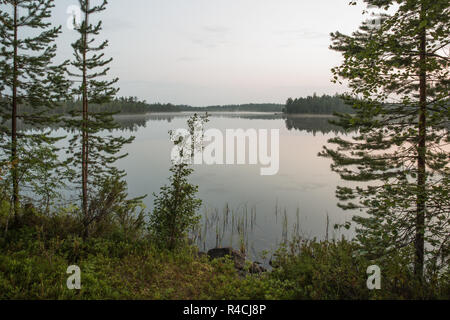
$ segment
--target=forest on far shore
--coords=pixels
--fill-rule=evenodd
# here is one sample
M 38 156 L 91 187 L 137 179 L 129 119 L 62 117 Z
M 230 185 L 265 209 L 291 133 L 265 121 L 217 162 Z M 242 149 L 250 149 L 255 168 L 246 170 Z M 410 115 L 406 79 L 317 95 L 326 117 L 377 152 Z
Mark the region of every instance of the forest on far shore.
M 272 103 L 256 103 L 229 105 L 220 105 L 201 107 L 197 107 L 186 105 L 177 105 L 169 103 L 149 103 L 144 100 L 140 100 L 136 97 L 117 97 L 106 104 L 91 104 L 90 109 L 94 112 L 111 112 L 123 114 L 140 114 L 166 112 L 261 112 L 299 114 L 333 114 L 336 112 L 343 112 L 352 113 L 352 107 L 348 105 L 337 95 L 332 96 L 328 95 L 319 96 L 315 94 L 304 98 L 289 98 L 285 105 Z M 68 114 L 72 112 L 82 110 L 82 100 L 62 101 L 59 106 L 50 111 L 56 114 Z M 21 106 L 20 111 L 26 113 L 30 111 L 27 106 Z
M 263 104 L 254 103 L 235 105 L 222 105 L 202 107 L 195 107 L 187 105 L 177 105 L 170 103 L 149 103 L 144 100 L 140 100 L 136 97 L 118 97 L 105 104 L 98 104 L 92 103 L 89 108 L 94 112 L 102 112 L 126 114 L 141 114 L 167 112 L 275 112 L 282 112 L 284 105 L 271 103 Z M 57 114 L 69 114 L 74 112 L 78 112 L 82 110 L 82 100 L 72 100 L 70 101 L 63 101 L 58 106 L 51 110 L 52 113 Z M 19 111 L 26 113 L 29 111 L 27 106 L 21 106 Z
M 337 94 L 333 96 L 329 95 L 325 95 L 319 96 L 315 94 L 313 96 L 309 96 L 305 98 L 296 98 L 294 99 L 290 98 L 287 100 L 284 112 L 290 114 L 334 114 L 335 112 L 342 113 L 355 113 L 351 105 L 345 103 L 345 101 Z

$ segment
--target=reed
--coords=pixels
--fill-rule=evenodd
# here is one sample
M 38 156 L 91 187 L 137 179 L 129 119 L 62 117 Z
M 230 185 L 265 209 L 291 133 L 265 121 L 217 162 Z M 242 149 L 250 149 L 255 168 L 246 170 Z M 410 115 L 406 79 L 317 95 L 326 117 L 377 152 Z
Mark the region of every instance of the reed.
M 229 203 L 226 203 L 222 211 L 215 208 L 204 207 L 199 226 L 198 226 L 191 231 L 190 238 L 200 248 L 205 251 L 213 247 L 222 247 L 224 244 L 232 248 L 235 244 L 243 254 L 250 252 L 256 257 L 260 254 L 255 249 L 255 244 L 254 235 L 258 228 L 257 219 L 258 215 L 256 205 L 249 208 L 247 204 L 243 204 L 234 208 L 230 207 Z M 275 224 L 281 223 L 281 237 L 275 240 L 274 247 L 277 247 L 282 244 L 287 244 L 292 239 L 299 239 L 305 236 L 301 229 L 300 214 L 300 207 L 297 206 L 295 214 L 295 221 L 290 228 L 288 209 L 286 207 L 281 209 L 277 200 L 275 206 L 274 217 L 275 215 Z M 326 214 L 326 228 L 324 238 L 327 242 L 329 239 L 329 232 L 330 218 L 328 212 Z

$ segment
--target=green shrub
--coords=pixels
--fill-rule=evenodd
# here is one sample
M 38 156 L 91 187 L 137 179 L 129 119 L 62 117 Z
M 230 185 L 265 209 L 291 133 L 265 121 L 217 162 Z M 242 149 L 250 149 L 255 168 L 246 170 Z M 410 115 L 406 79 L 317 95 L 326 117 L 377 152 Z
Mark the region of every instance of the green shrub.
M 331 242 L 308 241 L 297 239 L 279 249 L 272 262 L 273 271 L 260 274 L 243 276 L 237 272 L 230 258 L 211 260 L 204 256 L 199 257 L 197 248 L 183 245 L 169 250 L 142 233 L 137 237 L 130 237 L 120 230 L 120 221 L 108 220 L 111 230 L 83 240 L 76 231 L 80 221 L 67 212 L 46 216 L 28 206 L 5 236 L 0 236 L 0 299 L 201 299 L 237 300 L 250 299 L 450 299 L 450 274 L 448 269 L 428 268 L 423 283 L 415 282 L 411 264 L 412 248 L 407 247 L 377 261 L 369 260 L 359 253 L 359 247 L 354 242 L 343 240 Z M 367 267 L 375 264 L 381 267 L 381 290 L 368 290 L 366 283 L 368 277 L 366 273 Z M 78 265 L 81 270 L 81 290 L 69 290 L 66 285 L 67 277 L 66 270 L 69 265 Z
M 198 187 L 191 184 L 187 181 L 187 177 L 192 173 L 192 169 L 188 168 L 186 164 L 175 164 L 171 169 L 172 175 L 169 179 L 171 185 L 162 187 L 159 195 L 155 195 L 155 207 L 150 219 L 150 229 L 154 239 L 161 247 L 165 247 L 172 250 L 178 246 L 182 245 L 187 236 L 189 230 L 198 224 L 200 217 L 196 214 L 201 205 L 201 201 L 195 197 L 198 189 Z
M 330 242 L 305 241 L 297 239 L 293 241 L 287 246 L 282 247 L 278 250 L 273 263 L 275 267 L 270 276 L 283 282 L 288 281 L 292 284 L 290 298 L 297 299 L 449 299 L 450 286 L 448 269 L 439 275 L 431 272 L 427 273 L 423 283 L 416 283 L 411 264 L 412 248 L 406 248 L 397 251 L 389 256 L 379 260 L 369 260 L 359 253 L 359 248 L 356 243 L 345 240 Z M 381 290 L 367 290 L 367 266 L 376 265 L 381 268 Z

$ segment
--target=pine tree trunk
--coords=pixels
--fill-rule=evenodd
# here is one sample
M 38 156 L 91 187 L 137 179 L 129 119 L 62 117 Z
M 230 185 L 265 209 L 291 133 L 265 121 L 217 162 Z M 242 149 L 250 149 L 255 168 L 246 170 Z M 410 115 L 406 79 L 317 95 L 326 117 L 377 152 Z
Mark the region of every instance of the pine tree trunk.
M 427 90 L 426 53 L 426 32 L 425 28 L 421 31 L 420 38 L 420 95 L 419 118 L 418 160 L 417 165 L 418 172 L 417 185 L 417 201 L 416 224 L 415 247 L 415 258 L 414 271 L 417 278 L 422 280 L 424 265 L 424 239 L 425 227 L 426 195 L 426 120 Z M 421 12 L 425 12 L 423 8 Z M 425 17 L 423 13 L 421 17 Z
M 13 198 L 14 216 L 16 220 L 18 218 L 19 202 L 19 189 L 18 166 L 17 143 L 17 105 L 18 107 L 17 98 L 18 74 L 18 45 L 17 41 L 18 39 L 17 30 L 18 26 L 17 24 L 18 20 L 17 3 L 16 1 L 14 4 L 14 48 L 13 67 L 12 102 L 12 113 L 11 148 L 11 157 L 12 163 L 11 170 L 13 186 Z
M 82 206 L 84 221 L 84 226 L 83 237 L 85 240 L 89 235 L 89 231 L 88 196 L 87 190 L 88 170 L 88 103 L 87 78 L 86 56 L 88 43 L 87 40 L 87 33 L 85 29 L 83 44 L 83 116 L 82 139 Z M 86 1 L 85 24 L 86 29 L 88 25 L 88 16 L 89 0 Z

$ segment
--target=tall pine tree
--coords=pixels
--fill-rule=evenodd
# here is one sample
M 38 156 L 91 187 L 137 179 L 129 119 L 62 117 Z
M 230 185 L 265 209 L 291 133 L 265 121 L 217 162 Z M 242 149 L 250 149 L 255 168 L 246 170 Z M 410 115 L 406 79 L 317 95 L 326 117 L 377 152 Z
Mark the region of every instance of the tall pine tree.
M 337 124 L 357 132 L 351 137 L 340 137 L 329 140 L 338 148 L 325 147 L 321 155 L 332 158 L 332 167 L 344 180 L 366 182 L 356 188 L 338 187 L 337 194 L 344 209 L 360 209 L 368 214 L 354 217 L 357 226 L 357 238 L 366 252 L 375 259 L 389 257 L 389 253 L 404 247 L 411 247 L 413 251 L 412 262 L 417 279 L 422 280 L 427 258 L 430 266 L 447 266 L 450 252 L 449 147 L 449 83 L 450 10 L 448 0 L 365 0 L 366 4 L 381 9 L 379 28 L 375 28 L 368 22 L 363 23 L 358 31 L 349 36 L 338 32 L 332 34 L 333 44 L 331 48 L 342 53 L 344 60 L 342 65 L 333 69 L 336 81 L 346 80 L 351 91 L 346 95 L 346 99 L 353 104 L 356 114 L 340 114 Z
M 54 164 L 56 160 L 53 155 L 56 150 L 54 143 L 58 138 L 51 138 L 49 132 L 42 127 L 58 121 L 57 117 L 49 115 L 49 111 L 55 107 L 61 98 L 65 97 L 68 89 L 68 83 L 64 77 L 66 63 L 55 66 L 52 62 L 56 54 L 56 46 L 54 42 L 61 31 L 61 27 L 52 27 L 47 21 L 54 6 L 54 0 L 5 0 L 0 3 L 0 116 L 1 120 L 0 133 L 1 162 L 9 164 L 10 174 L 5 180 L 11 184 L 11 190 L 13 209 L 16 219 L 19 211 L 20 188 L 28 183 L 34 175 L 33 170 L 48 167 L 55 168 Z M 41 126 L 41 130 L 28 132 L 18 130 L 20 124 L 37 126 Z
M 74 129 L 74 134 L 70 142 L 68 163 L 75 168 L 75 173 L 81 186 L 81 201 L 83 229 L 83 238 L 88 237 L 91 224 L 101 217 L 96 214 L 98 208 L 94 208 L 94 198 L 109 177 L 123 177 L 123 172 L 118 170 L 114 165 L 115 161 L 127 155 L 125 154 L 118 155 L 123 145 L 132 141 L 133 138 L 115 137 L 110 131 L 119 128 L 113 118 L 114 112 L 92 112 L 89 108 L 91 104 L 108 104 L 119 90 L 113 86 L 118 82 L 117 78 L 109 80 L 105 78 L 109 70 L 108 66 L 113 58 L 106 59 L 102 51 L 107 48 L 108 44 L 106 40 L 95 46 L 95 36 L 99 35 L 102 29 L 102 22 L 100 21 L 95 24 L 90 23 L 92 16 L 105 10 L 108 1 L 103 1 L 101 5 L 91 6 L 90 0 L 79 0 L 82 17 L 81 25 L 74 27 L 80 37 L 72 46 L 74 50 L 74 58 L 72 65 L 76 71 L 69 72 L 69 75 L 75 78 L 74 83 L 80 83 L 73 89 L 73 95 L 79 97 L 82 102 L 82 109 L 71 112 L 71 118 L 67 120 L 67 124 Z

